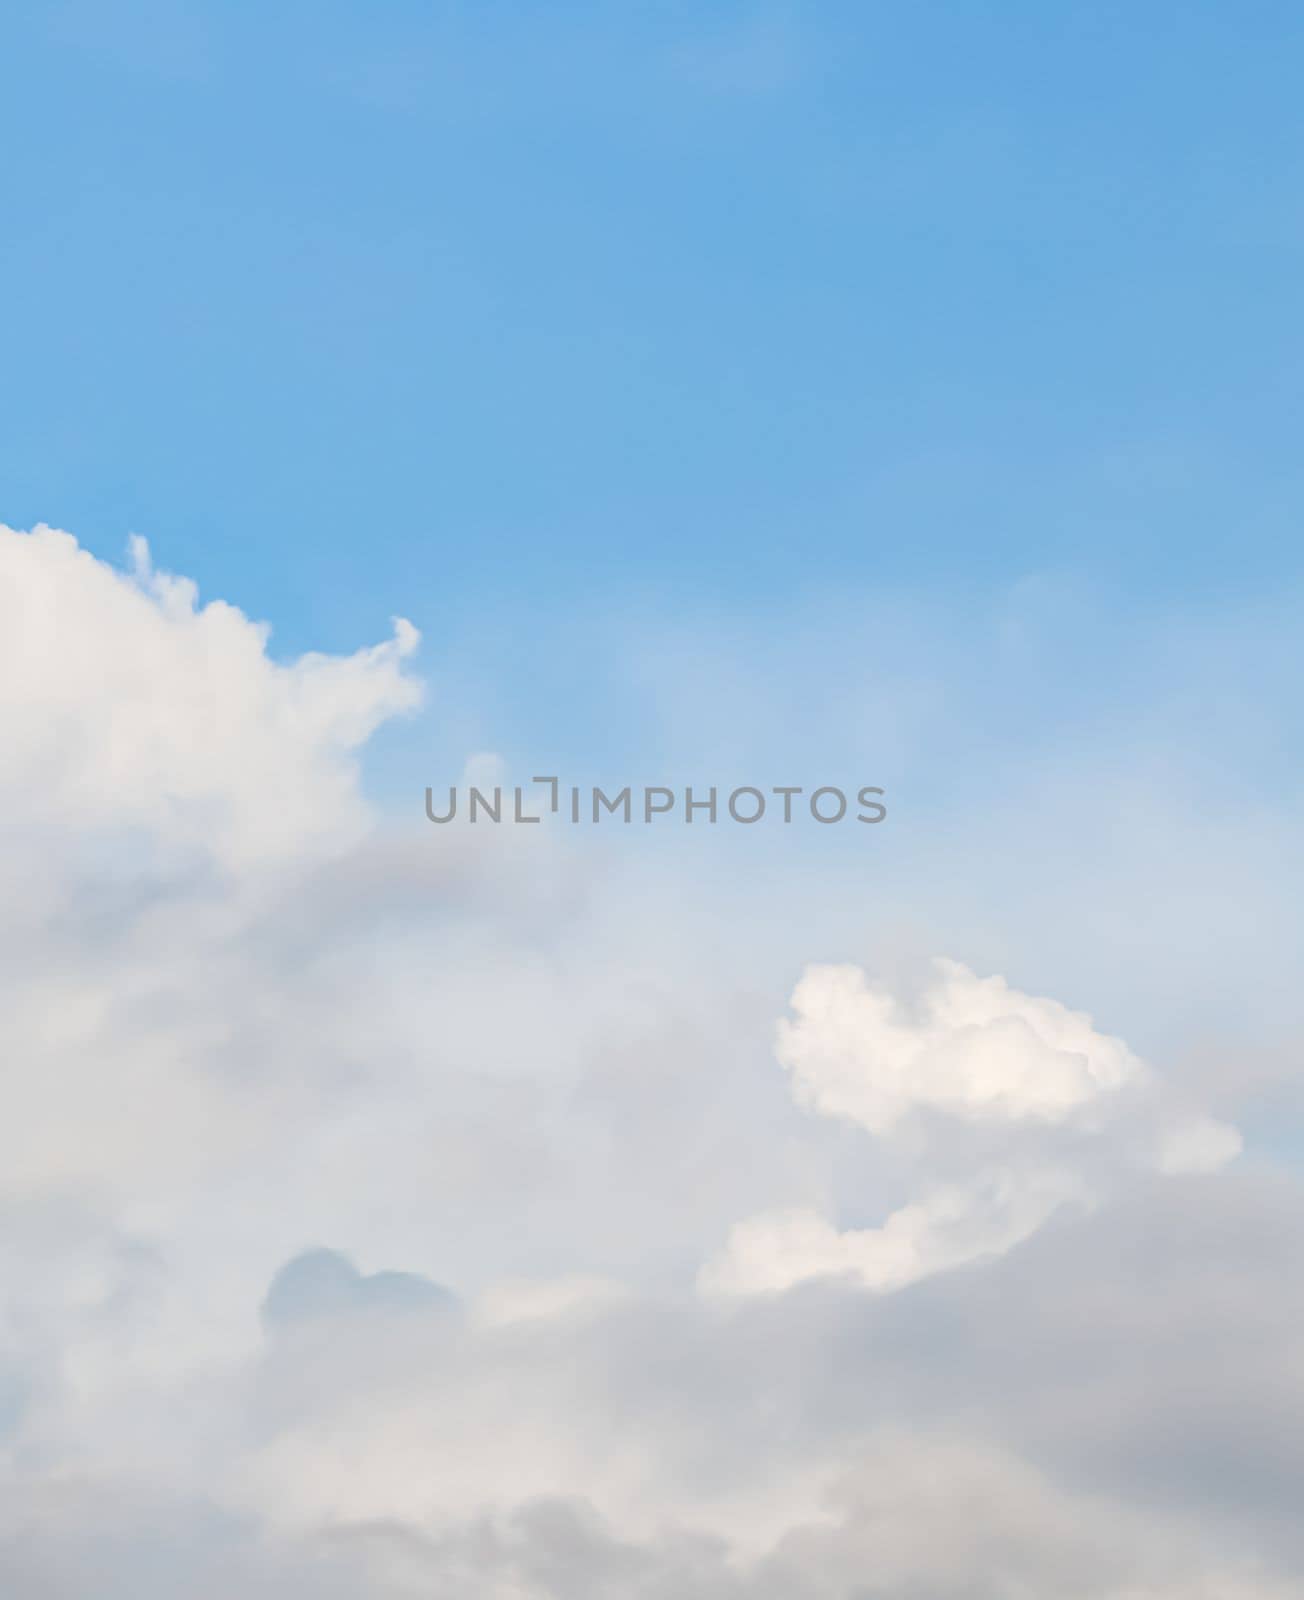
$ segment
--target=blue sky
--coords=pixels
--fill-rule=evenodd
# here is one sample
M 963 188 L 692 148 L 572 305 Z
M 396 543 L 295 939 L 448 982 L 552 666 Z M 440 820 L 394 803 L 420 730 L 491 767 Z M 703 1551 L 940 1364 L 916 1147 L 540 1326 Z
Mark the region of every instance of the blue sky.
M 0 440 L 3 519 L 61 526 L 116 563 L 131 532 L 148 536 L 157 562 L 272 624 L 275 654 L 355 649 L 403 613 L 421 626 L 428 709 L 377 734 L 366 765 L 368 791 L 410 814 L 423 783 L 454 780 L 472 751 L 501 751 L 513 777 L 556 768 L 580 781 L 886 783 L 894 800 L 895 836 L 854 860 L 819 833 L 711 846 L 734 889 L 752 851 L 780 869 L 822 847 L 857 903 L 888 893 L 1002 927 L 1015 919 L 1008 853 L 1038 835 L 1045 883 L 1068 847 L 1171 898 L 1152 839 L 1221 825 L 1230 882 L 1249 881 L 1261 849 L 1238 819 L 1291 805 L 1299 585 L 1300 158 L 1296 63 L 1304 20 L 1292 6 L 1123 5 L 228 5 L 143 0 L 130 4 L 11 5 L 4 21 L 9 123 Z M 1035 894 L 1020 935 L 1033 972 L 1048 943 Z
M 618 596 L 674 618 L 687 599 L 746 609 L 833 584 L 915 585 L 962 593 L 1041 573 L 1068 574 L 1138 595 L 1225 595 L 1297 575 L 1301 134 L 1295 65 L 1304 19 L 1292 5 L 530 6 L 185 3 L 15 4 L 3 21 L 6 121 L 0 482 L 7 521 L 60 524 L 116 559 L 130 530 L 149 535 L 159 560 L 276 622 L 278 648 L 344 648 L 405 609 L 437 640 L 477 614 L 530 627 Z
M 1296 109 L 1303 16 L 1290 5 L 653 5 L 18 3 L 2 22 L 8 120 L 0 403 L 0 515 L 13 526 L 52 522 L 116 563 L 131 532 L 148 536 L 157 563 L 272 624 L 275 654 L 356 649 L 402 612 L 422 628 L 427 710 L 376 735 L 365 767 L 368 792 L 411 815 L 424 783 L 452 781 L 475 750 L 501 751 L 513 778 L 553 768 L 580 781 L 886 783 L 894 801 L 894 838 L 853 860 L 820 833 L 712 846 L 735 889 L 750 859 L 827 847 L 848 905 L 935 902 L 1007 963 L 1009 926 L 1045 987 L 1057 868 L 1076 851 L 1102 899 L 1097 938 L 1143 937 L 1108 889 L 1143 879 L 1162 908 L 1188 857 L 1216 865 L 1247 905 L 1291 895 L 1288 871 L 1268 890 L 1260 854 L 1295 807 L 1300 597 L 1301 128 Z M 1005 868 L 1016 845 L 1039 861 L 1017 891 Z M 811 917 L 828 918 L 838 895 L 817 892 Z M 1076 935 L 1062 967 L 1084 970 Z
M 1221 902 L 1279 925 L 1293 894 L 1292 845 L 1270 887 L 1262 860 L 1297 809 L 1301 321 L 1300 12 L 1289 5 L 693 5 L 25 4 L 1 24 L 9 141 L 1 270 L 0 518 L 67 527 L 95 554 L 120 563 L 129 533 L 147 535 L 157 563 L 272 624 L 274 654 L 352 650 L 404 613 L 422 628 L 426 711 L 380 730 L 365 763 L 367 792 L 406 816 L 476 750 L 501 751 L 512 778 L 555 769 L 579 781 L 884 783 L 893 797 L 893 835 L 852 856 L 820 831 L 713 842 L 701 867 L 729 907 L 755 872 L 805 875 L 819 850 L 833 878 L 803 892 L 813 930 L 901 912 L 965 930 L 979 954 L 1054 993 L 1067 984 L 1144 1030 L 1147 977 L 1082 949 L 1151 948 L 1202 924 L 1175 885 L 1212 870 Z M 1060 874 L 1068 867 L 1100 908 L 1061 927 Z M 1197 1011 L 1244 1002 L 1201 982 Z M 1241 988 L 1256 996 L 1266 963 L 1257 944 Z M 1123 909 L 1137 881 L 1160 923 Z M 855 948 L 831 930 L 821 951 Z

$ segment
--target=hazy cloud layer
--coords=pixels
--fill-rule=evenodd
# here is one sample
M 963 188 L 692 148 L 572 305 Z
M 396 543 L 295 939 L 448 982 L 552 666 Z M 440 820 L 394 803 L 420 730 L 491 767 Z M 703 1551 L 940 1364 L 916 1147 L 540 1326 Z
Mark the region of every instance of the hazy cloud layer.
M 1233 1114 L 1239 1062 L 1173 1075 L 1084 1014 L 952 959 L 906 974 L 790 947 L 809 925 L 773 904 L 762 928 L 723 941 L 688 866 L 606 859 L 542 828 L 527 841 L 380 821 L 362 801 L 356 764 L 373 729 L 418 705 L 413 628 L 352 656 L 275 660 L 266 629 L 135 558 L 128 574 L 93 560 L 65 534 L 0 532 L 0 1259 L 0 1590 L 22 1597 L 528 1600 L 1286 1600 L 1304 1573 L 1296 1506 L 1304 1458 L 1304 1194 L 1242 1156 Z

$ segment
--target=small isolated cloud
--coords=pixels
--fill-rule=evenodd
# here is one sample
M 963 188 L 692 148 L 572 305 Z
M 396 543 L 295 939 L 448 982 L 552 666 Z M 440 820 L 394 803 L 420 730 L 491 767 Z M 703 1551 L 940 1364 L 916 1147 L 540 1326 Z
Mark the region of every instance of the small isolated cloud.
M 796 1102 L 822 1115 L 841 1117 L 877 1135 L 890 1135 L 910 1114 L 927 1110 L 970 1121 L 1056 1123 L 1092 1117 L 1106 1098 L 1144 1078 L 1145 1068 L 1124 1042 L 1097 1031 L 1090 1018 L 1051 999 L 1028 996 L 1010 987 L 1001 976 L 980 978 L 958 962 L 940 958 L 934 964 L 934 977 L 913 1006 L 886 986 L 875 984 L 856 966 L 814 966 L 805 973 L 792 995 L 793 1019 L 779 1023 L 777 1054 L 789 1073 Z

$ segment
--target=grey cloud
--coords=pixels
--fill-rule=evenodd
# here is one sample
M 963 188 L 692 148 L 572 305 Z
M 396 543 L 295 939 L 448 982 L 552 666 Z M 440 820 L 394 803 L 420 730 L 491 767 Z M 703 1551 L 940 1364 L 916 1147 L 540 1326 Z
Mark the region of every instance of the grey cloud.
M 275 1275 L 261 1309 L 264 1322 L 271 1329 L 301 1325 L 321 1318 L 361 1313 L 398 1313 L 453 1309 L 457 1299 L 447 1288 L 417 1274 L 390 1270 L 363 1275 L 345 1255 L 321 1247 L 296 1256 Z

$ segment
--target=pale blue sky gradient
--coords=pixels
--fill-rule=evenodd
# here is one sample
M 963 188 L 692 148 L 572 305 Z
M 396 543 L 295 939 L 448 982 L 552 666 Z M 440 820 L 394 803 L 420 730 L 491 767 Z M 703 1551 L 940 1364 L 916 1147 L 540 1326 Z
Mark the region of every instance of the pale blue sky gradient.
M 675 615 L 685 595 L 743 606 L 830 584 L 923 584 L 934 592 L 1062 573 L 1143 595 L 1250 591 L 1297 575 L 1304 167 L 1297 70 L 1304 14 L 1289 4 L 560 5 L 41 3 L 13 0 L 0 27 L 6 109 L 0 489 L 8 522 L 53 521 L 116 559 L 129 530 L 149 535 L 160 562 L 276 621 L 280 649 L 351 647 L 403 608 L 437 640 L 471 614 L 530 619 L 618 596 Z
M 501 751 L 511 782 L 545 770 L 577 782 L 886 784 L 892 831 L 856 851 L 819 831 L 690 843 L 726 908 L 795 876 L 814 920 L 935 919 L 1052 993 L 1079 973 L 1089 1001 L 1115 995 L 1131 1024 L 1162 948 L 1191 937 L 1202 971 L 1221 960 L 1203 929 L 1237 928 L 1237 1007 L 1277 1008 L 1292 968 L 1298 780 L 1304 139 L 1297 104 L 1304 13 L 1289 5 L 609 5 L 137 4 L 11 4 L 0 32 L 6 76 L 0 518 L 62 525 L 115 562 L 132 531 L 149 537 L 156 561 L 274 625 L 274 651 L 349 650 L 386 634 L 395 611 L 422 627 L 428 711 L 377 736 L 365 776 L 370 791 L 415 818 L 424 784 L 455 781 L 470 752 Z M 1232 1003 L 1218 983 L 1199 983 L 1197 1017 Z M 1190 962 L 1173 960 L 1170 981 L 1192 993 Z

